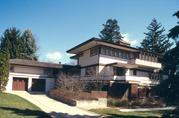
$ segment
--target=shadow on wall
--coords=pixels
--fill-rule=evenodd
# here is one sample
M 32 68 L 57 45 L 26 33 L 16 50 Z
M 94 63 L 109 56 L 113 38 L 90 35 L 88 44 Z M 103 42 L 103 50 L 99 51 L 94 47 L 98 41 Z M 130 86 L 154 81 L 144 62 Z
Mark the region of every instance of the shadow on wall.
M 112 84 L 108 92 L 109 95 L 114 98 L 127 99 L 128 99 L 129 96 L 128 93 L 129 95 L 128 91 L 129 93 L 130 84 L 121 83 L 116 82 L 112 83 Z

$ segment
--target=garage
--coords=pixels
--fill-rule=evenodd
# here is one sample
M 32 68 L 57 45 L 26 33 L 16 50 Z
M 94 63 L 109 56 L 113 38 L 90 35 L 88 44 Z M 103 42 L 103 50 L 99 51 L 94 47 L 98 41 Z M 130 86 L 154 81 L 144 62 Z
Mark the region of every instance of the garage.
M 45 89 L 46 83 L 45 79 L 32 79 L 32 84 L 31 91 L 36 92 L 45 92 Z
M 28 87 L 28 78 L 18 78 L 14 77 L 13 80 L 13 85 L 12 89 L 15 90 L 27 91 Z

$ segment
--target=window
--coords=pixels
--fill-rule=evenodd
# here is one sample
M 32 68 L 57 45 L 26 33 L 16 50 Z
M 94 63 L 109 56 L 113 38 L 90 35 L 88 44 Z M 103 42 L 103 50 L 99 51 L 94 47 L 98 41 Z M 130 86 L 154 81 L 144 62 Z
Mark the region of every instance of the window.
M 132 53 L 130 53 L 130 59 L 134 59 L 134 54 Z
M 97 55 L 99 50 L 98 49 L 100 48 L 96 47 L 94 47 L 90 49 L 90 56 L 94 56 Z
M 119 49 L 118 53 L 118 57 L 121 58 L 122 58 L 122 53 Z
M 133 75 L 137 75 L 137 72 L 134 68 L 133 73 Z
M 112 55 L 113 56 L 115 56 L 115 49 L 111 49 Z
M 53 70 L 51 69 L 44 69 L 44 74 L 47 75 L 52 75 L 53 74 Z
M 125 68 L 118 67 L 114 67 L 114 75 L 120 76 L 124 76 L 126 71 Z
M 118 57 L 118 50 L 114 50 L 114 56 L 117 57 Z
M 125 52 L 123 52 L 122 58 L 127 59 L 127 53 Z
M 10 66 L 10 71 L 13 72 L 14 72 L 14 66 Z
M 86 76 L 91 76 L 96 74 L 96 66 L 92 66 L 94 67 L 87 67 L 85 73 Z
M 106 49 L 103 45 L 101 48 L 101 50 L 100 54 L 106 55 Z

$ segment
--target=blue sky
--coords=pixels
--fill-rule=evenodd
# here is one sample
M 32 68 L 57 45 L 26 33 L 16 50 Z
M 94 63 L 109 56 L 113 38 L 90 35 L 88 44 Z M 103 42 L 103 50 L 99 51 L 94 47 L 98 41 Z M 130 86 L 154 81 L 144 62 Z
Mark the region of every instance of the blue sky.
M 134 46 L 138 45 L 144 37 L 143 33 L 147 31 L 146 28 L 154 17 L 165 27 L 167 33 L 169 29 L 176 25 L 177 19 L 171 15 L 179 9 L 179 0 L 0 0 L 0 32 L 2 36 L 4 30 L 10 27 L 14 26 L 21 30 L 27 29 L 31 29 L 37 40 L 38 45 L 39 49 L 38 53 L 41 61 L 52 61 L 56 62 L 60 61 L 63 63 L 69 63 L 69 55 L 65 53 L 67 50 L 80 43 L 87 40 L 92 37 L 98 37 L 99 32 L 103 28 L 102 24 L 106 22 L 106 20 L 110 18 L 118 20 L 120 26 L 120 30 L 122 34 L 126 37 L 126 40 L 130 40 Z

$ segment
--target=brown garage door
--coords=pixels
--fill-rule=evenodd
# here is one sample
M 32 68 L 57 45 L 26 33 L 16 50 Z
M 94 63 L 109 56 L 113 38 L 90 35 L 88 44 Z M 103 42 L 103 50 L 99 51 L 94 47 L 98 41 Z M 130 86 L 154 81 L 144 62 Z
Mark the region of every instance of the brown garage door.
M 28 87 L 28 78 L 15 78 L 17 77 L 13 78 L 13 85 L 12 89 L 15 90 L 20 90 L 27 91 Z
M 32 79 L 32 86 L 31 90 L 33 91 L 40 92 L 44 92 L 45 90 L 46 83 L 45 79 Z

